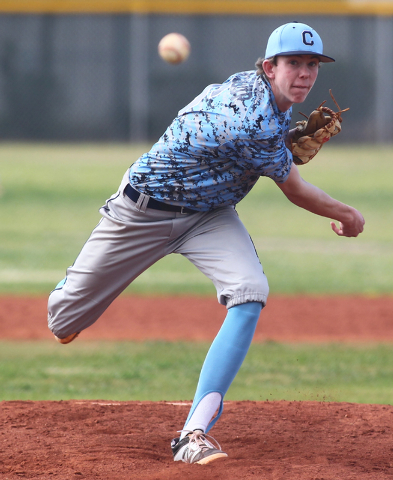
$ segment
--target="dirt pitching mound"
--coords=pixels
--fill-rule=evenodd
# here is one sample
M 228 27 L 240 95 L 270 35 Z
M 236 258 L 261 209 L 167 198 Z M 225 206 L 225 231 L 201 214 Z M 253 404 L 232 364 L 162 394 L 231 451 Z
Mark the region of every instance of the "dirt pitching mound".
M 374 480 L 391 479 L 393 475 L 392 450 L 392 407 L 334 403 L 302 402 L 225 402 L 223 418 L 211 432 L 219 441 L 229 457 L 204 466 L 173 462 L 170 450 L 170 441 L 179 425 L 179 420 L 187 416 L 189 404 L 92 401 L 61 402 L 2 402 L 0 414 L 1 433 L 0 478 L 87 479 L 117 480 L 128 479 L 206 479 L 321 480 Z

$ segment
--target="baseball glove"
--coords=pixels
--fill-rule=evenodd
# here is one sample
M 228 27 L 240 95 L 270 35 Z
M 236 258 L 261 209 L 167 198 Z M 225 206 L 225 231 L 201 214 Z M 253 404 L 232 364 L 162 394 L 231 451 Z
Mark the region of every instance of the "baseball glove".
M 319 151 L 324 143 L 341 131 L 342 118 L 340 114 L 350 109 L 341 110 L 330 89 L 329 92 L 339 111 L 335 112 L 329 108 L 324 106 L 325 101 L 307 117 L 306 114 L 300 113 L 308 119 L 296 122 L 295 132 L 291 139 L 291 147 L 293 155 L 293 160 L 296 165 L 302 165 L 308 163 Z

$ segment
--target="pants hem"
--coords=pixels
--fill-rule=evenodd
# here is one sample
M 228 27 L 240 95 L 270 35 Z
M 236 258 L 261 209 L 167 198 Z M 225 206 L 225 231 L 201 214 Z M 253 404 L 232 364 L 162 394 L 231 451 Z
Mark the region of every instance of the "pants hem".
M 244 294 L 235 296 L 228 300 L 226 304 L 226 308 L 228 309 L 234 306 L 246 303 L 253 302 L 260 302 L 262 305 L 262 307 L 265 307 L 267 299 L 267 296 L 263 294 L 259 293 L 247 293 L 249 294 Z

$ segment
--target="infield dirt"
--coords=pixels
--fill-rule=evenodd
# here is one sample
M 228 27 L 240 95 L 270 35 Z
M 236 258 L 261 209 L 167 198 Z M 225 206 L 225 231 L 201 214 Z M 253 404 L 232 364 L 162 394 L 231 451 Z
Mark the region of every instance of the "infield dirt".
M 114 479 L 201 479 L 326 480 L 381 480 L 393 478 L 393 407 L 389 405 L 374 405 L 320 402 L 226 402 L 223 416 L 211 432 L 219 441 L 229 457 L 206 466 L 188 465 L 171 460 L 170 441 L 179 427 L 179 420 L 186 417 L 191 402 L 115 402 L 98 399 L 94 401 L 34 402 L 6 401 L 0 402 L 0 479 Z M 393 297 L 271 297 L 258 326 L 254 341 L 307 342 L 347 341 L 352 342 L 393 342 Z M 211 340 L 218 331 L 226 310 L 217 304 L 215 298 L 181 297 L 154 298 L 123 296 L 116 301 L 96 324 L 82 334 L 84 339 L 181 340 Z M 46 298 L 0 297 L 0 339 L 48 339 L 53 338 L 46 326 Z

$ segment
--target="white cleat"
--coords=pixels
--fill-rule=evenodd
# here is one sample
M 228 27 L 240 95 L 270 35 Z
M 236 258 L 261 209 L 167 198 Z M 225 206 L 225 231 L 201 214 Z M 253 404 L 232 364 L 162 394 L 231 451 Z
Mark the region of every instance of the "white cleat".
M 173 439 L 171 445 L 174 461 L 181 461 L 192 464 L 207 464 L 215 460 L 228 457 L 226 453 L 222 451 L 220 446 L 216 440 L 212 437 L 199 430 L 195 430 L 182 439 L 178 438 Z M 215 442 L 216 446 L 205 438 L 208 437 Z

